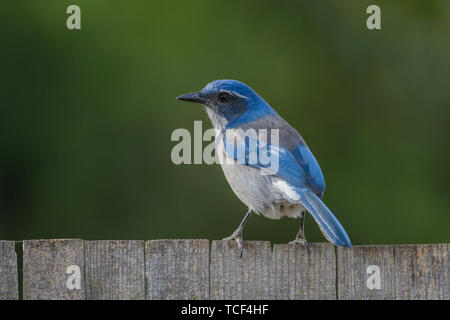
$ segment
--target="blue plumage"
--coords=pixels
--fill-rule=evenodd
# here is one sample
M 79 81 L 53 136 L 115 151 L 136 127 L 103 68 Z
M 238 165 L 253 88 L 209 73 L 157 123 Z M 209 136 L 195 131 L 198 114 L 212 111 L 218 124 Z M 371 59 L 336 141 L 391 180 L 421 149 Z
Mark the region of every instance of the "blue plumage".
M 325 190 L 325 182 L 324 177 L 317 161 L 310 150 L 305 144 L 301 143 L 295 148 L 292 152 L 305 174 L 306 178 L 305 185 L 309 186 L 316 194 L 321 199 Z
M 301 227 L 294 243 L 307 244 L 303 230 L 304 211 L 309 212 L 318 224 L 326 239 L 338 246 L 351 247 L 350 240 L 341 224 L 321 200 L 325 189 L 325 182 L 320 166 L 300 134 L 275 112 L 273 108 L 253 90 L 243 83 L 235 80 L 217 80 L 210 83 L 199 92 L 180 96 L 177 99 L 201 103 L 206 106 L 206 110 L 214 126 L 219 132 L 216 139 L 216 152 L 232 163 L 222 163 L 222 168 L 227 179 L 234 192 L 250 209 L 238 229 L 228 239 L 236 240 L 242 250 L 242 231 L 248 217 L 252 211 L 273 219 L 278 219 L 283 216 L 297 217 L 302 220 Z M 265 140 L 258 135 L 262 129 L 266 132 Z M 273 161 L 267 164 L 267 157 Z

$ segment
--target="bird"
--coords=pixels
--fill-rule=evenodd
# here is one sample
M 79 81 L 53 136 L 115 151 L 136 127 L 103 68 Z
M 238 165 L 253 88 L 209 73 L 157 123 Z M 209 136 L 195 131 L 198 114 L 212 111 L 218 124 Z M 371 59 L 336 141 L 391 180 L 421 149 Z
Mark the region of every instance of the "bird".
M 305 213 L 309 213 L 315 220 L 325 238 L 336 246 L 352 248 L 351 241 L 342 225 L 322 200 L 325 189 L 325 181 L 321 168 L 301 135 L 285 120 L 260 96 L 251 88 L 241 81 L 225 79 L 209 82 L 201 91 L 179 95 L 178 100 L 202 104 L 205 108 L 208 116 L 217 133 L 215 139 L 215 151 L 221 160 L 220 163 L 226 179 L 236 195 L 246 206 L 248 210 L 238 227 L 225 241 L 236 241 L 240 258 L 243 252 L 243 229 L 252 212 L 270 219 L 279 219 L 283 217 L 299 218 L 300 228 L 294 240 L 288 243 L 304 245 L 310 254 L 310 249 L 304 233 Z M 272 168 L 258 158 L 264 154 L 261 150 L 265 151 L 267 156 L 279 163 Z M 258 132 L 265 129 L 265 141 L 257 135 L 245 135 L 246 132 Z M 278 136 L 278 141 L 272 138 Z

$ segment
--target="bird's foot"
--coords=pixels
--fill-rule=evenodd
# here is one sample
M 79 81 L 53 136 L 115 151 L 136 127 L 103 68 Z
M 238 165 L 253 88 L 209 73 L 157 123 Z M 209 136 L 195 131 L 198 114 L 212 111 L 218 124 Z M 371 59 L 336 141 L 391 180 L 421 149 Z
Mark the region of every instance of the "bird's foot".
M 305 238 L 298 237 L 294 240 L 289 242 L 289 244 L 293 244 L 294 245 L 298 244 L 303 245 L 306 249 L 308 253 L 309 256 L 311 252 L 309 245 Z
M 243 241 L 242 230 L 237 229 L 231 236 L 230 236 L 223 239 L 223 241 L 232 241 L 232 240 L 236 241 L 238 247 L 239 253 L 239 258 L 242 258 L 243 250 Z

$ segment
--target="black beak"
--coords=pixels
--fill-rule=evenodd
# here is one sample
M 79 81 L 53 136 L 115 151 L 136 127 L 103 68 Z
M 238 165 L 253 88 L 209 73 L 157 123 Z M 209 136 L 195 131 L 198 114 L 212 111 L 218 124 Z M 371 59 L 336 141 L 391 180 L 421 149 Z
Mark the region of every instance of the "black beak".
M 198 92 L 194 92 L 196 93 L 189 93 L 178 96 L 176 99 L 180 100 L 185 101 L 191 102 L 204 104 L 207 102 L 207 98 L 203 96 Z

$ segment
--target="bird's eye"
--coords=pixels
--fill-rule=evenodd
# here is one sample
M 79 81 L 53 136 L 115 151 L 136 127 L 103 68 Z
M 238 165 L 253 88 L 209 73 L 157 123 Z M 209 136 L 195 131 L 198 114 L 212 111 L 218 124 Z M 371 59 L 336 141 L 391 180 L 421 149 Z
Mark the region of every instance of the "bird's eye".
M 229 102 L 231 100 L 232 96 L 230 93 L 226 92 L 219 92 L 217 96 L 219 101 L 219 102 L 224 103 Z

